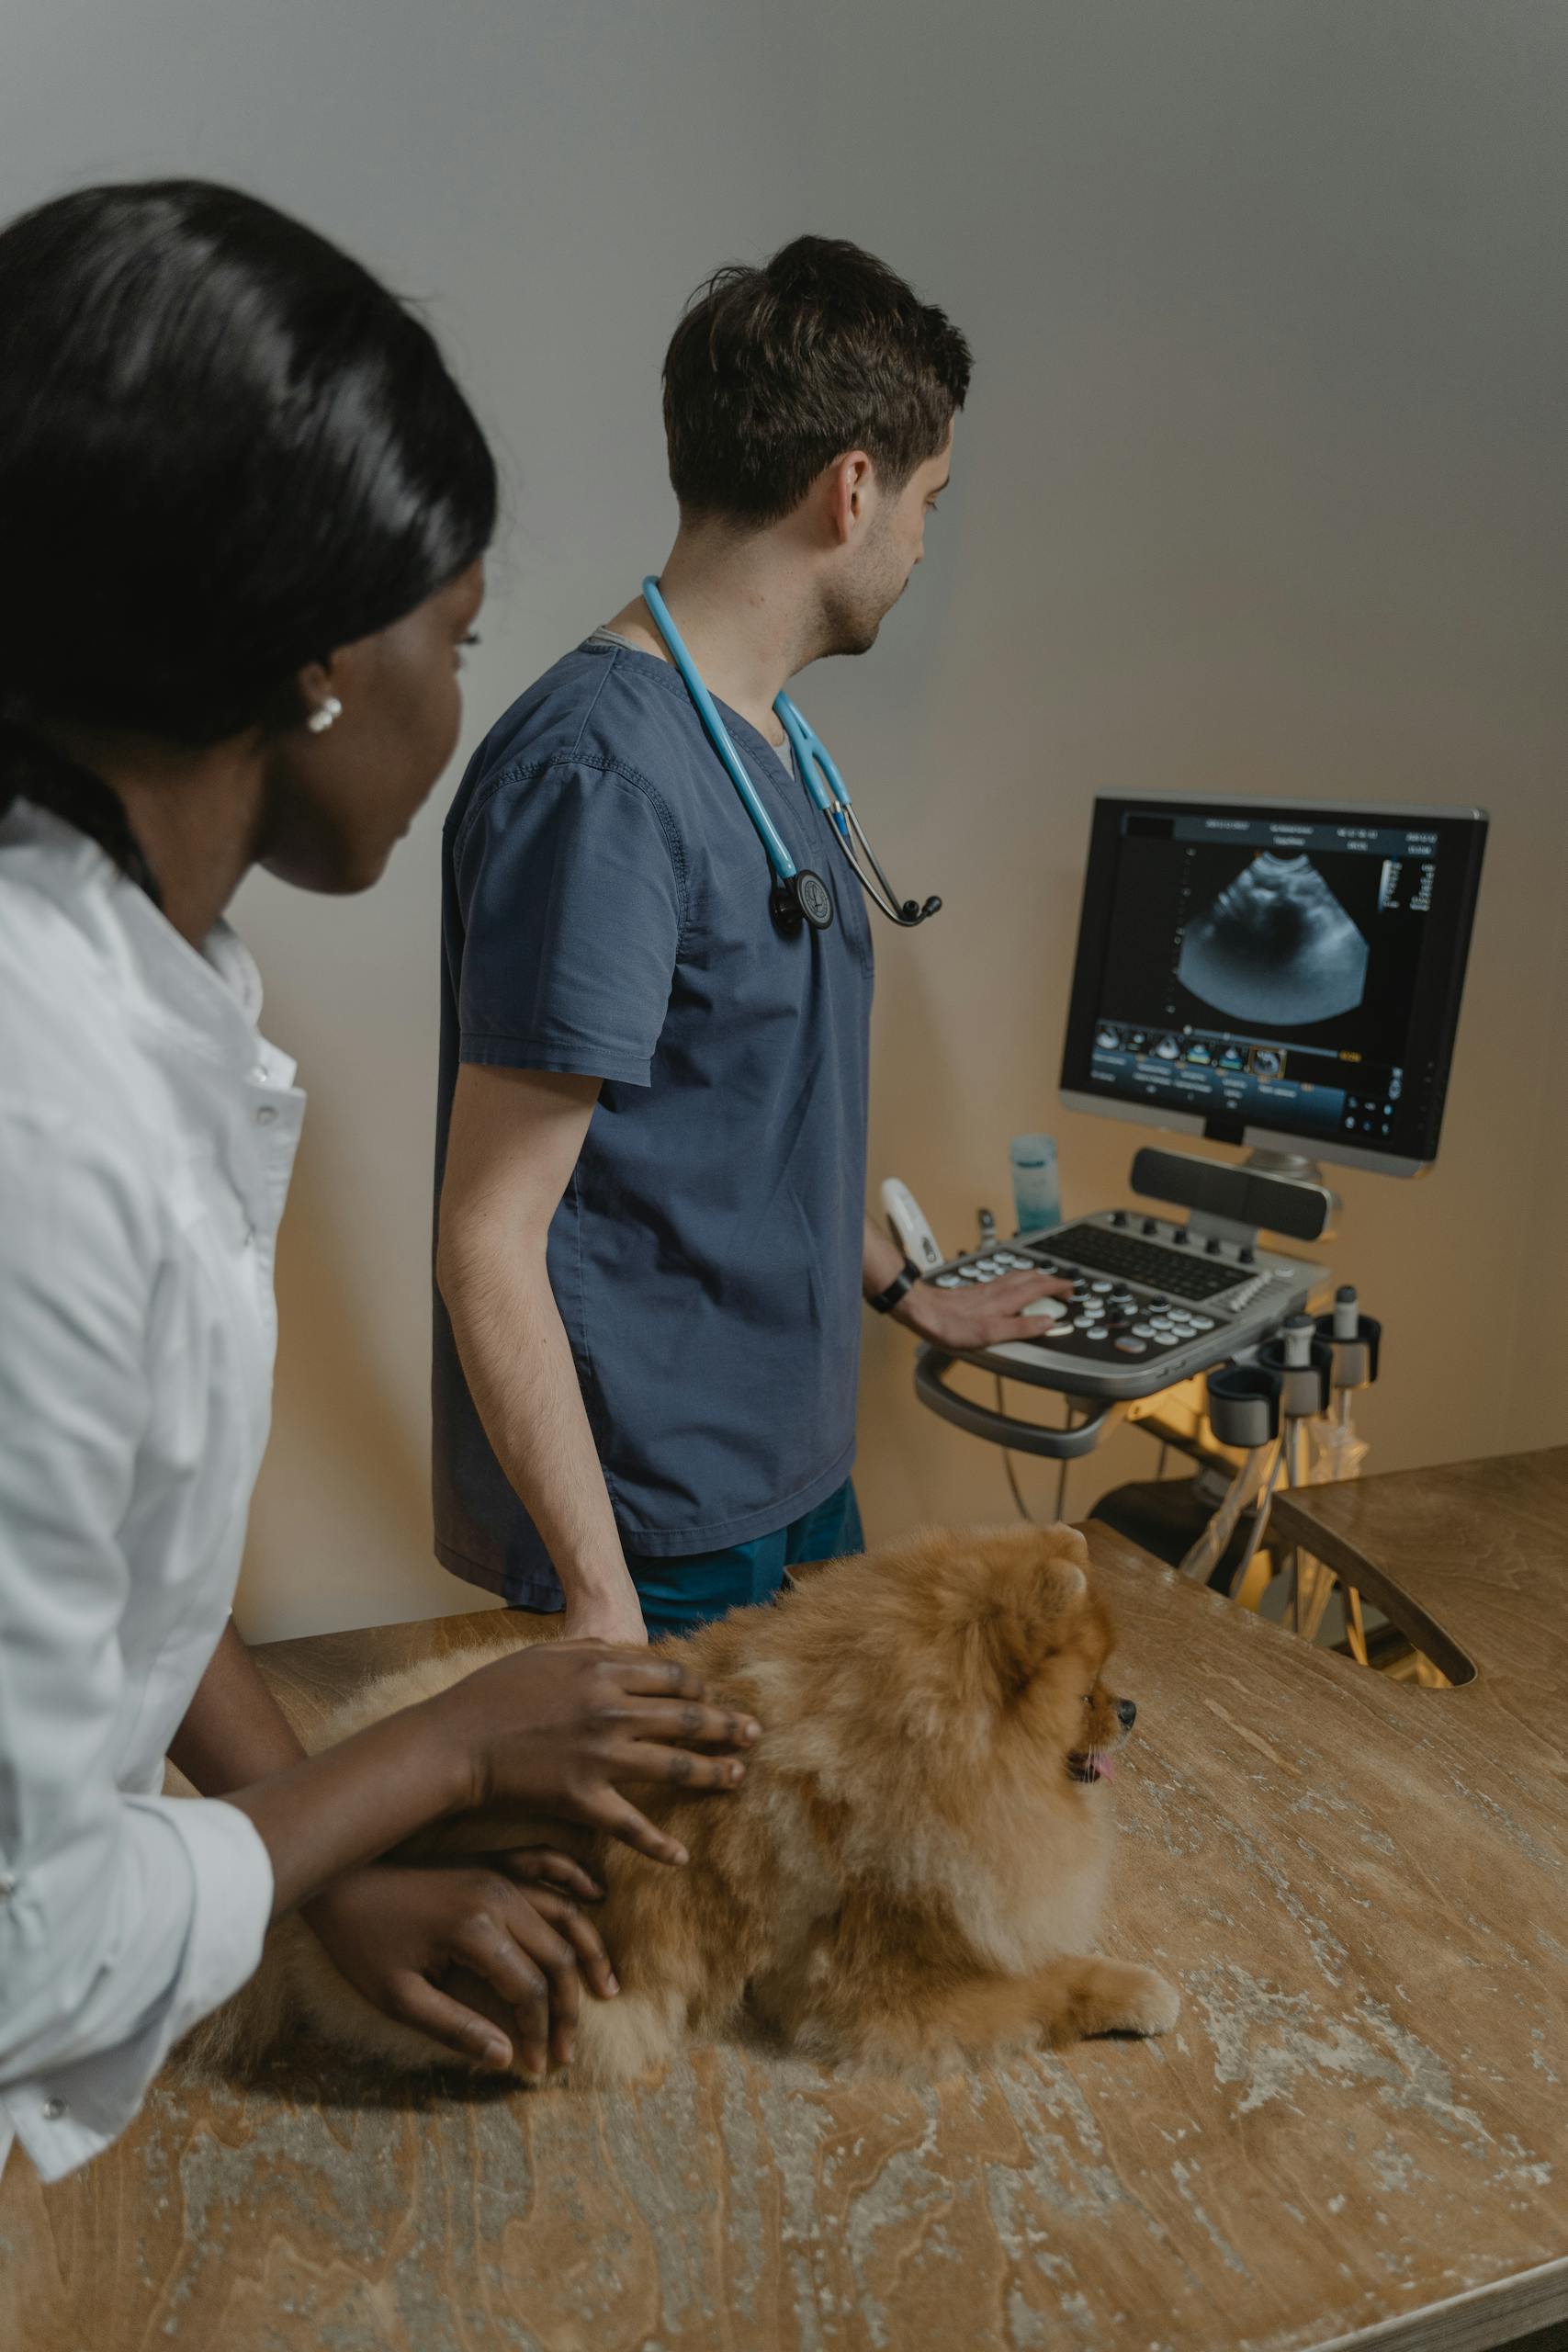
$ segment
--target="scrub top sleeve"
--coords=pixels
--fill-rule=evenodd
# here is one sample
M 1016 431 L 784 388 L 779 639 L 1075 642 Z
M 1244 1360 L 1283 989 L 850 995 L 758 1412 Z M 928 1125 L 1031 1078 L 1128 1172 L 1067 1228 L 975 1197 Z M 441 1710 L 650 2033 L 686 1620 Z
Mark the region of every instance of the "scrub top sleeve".
M 476 803 L 454 845 L 454 881 L 462 930 L 457 986 L 460 1060 L 589 1076 L 646 1087 L 667 1010 L 685 921 L 683 854 L 675 825 L 660 796 L 640 777 L 573 753 L 504 777 Z

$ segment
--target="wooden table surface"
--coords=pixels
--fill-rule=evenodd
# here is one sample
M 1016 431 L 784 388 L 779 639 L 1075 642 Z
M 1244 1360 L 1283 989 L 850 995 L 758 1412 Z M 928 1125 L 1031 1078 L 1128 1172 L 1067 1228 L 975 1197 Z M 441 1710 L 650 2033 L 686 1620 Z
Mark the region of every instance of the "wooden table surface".
M 244 2094 L 156 2086 L 137 2125 L 107 2157 L 47 2192 L 18 2157 L 0 2182 L 0 2344 L 37 2352 L 120 2352 L 171 2344 L 242 2352 L 838 2352 L 1089 2351 L 1426 2345 L 1458 2352 L 1568 2321 L 1568 1450 L 1398 1476 L 1303 1497 L 1341 1565 L 1429 1630 L 1462 1686 L 1424 1690 L 1354 1668 L 1177 1578 L 1102 1530 L 1090 1538 L 1122 1621 L 1123 1686 L 1141 1702 L 1136 1746 L 1118 1783 L 1123 1831 L 1113 1947 L 1160 1964 L 1184 1990 L 1182 2023 L 1162 2044 L 1097 2043 L 921 2087 L 843 2079 L 736 2047 L 701 2051 L 652 2090 L 619 2094 L 409 2091 L 378 2106 L 353 2101 L 326 2063 Z M 483 1617 L 284 1644 L 262 1655 L 283 1701 L 304 1724 L 361 1671 L 489 1637 Z

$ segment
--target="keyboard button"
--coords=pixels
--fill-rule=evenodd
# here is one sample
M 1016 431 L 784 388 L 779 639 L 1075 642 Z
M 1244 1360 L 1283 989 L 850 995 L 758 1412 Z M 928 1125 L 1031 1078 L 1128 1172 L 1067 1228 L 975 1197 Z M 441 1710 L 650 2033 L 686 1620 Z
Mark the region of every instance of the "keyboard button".
M 1116 1351 L 1121 1354 L 1131 1357 L 1141 1357 L 1148 1352 L 1147 1343 L 1143 1340 L 1130 1336 L 1117 1337 L 1114 1343 Z
M 1102 1342 L 1109 1337 L 1107 1328 L 1101 1324 L 1089 1327 L 1084 1335 L 1090 1342 Z
M 1167 1239 L 1157 1241 L 1134 1238 L 1132 1234 L 1090 1224 L 1062 1228 L 1052 1235 L 1051 1254 L 1057 1263 L 1075 1271 L 1086 1269 L 1096 1274 L 1111 1274 L 1163 1291 L 1168 1290 L 1197 1300 L 1211 1297 L 1235 1285 L 1236 1268 L 1226 1263 L 1191 1257 Z
M 1153 1336 L 1153 1327 L 1145 1322 L 1134 1322 L 1131 1327 L 1131 1336 L 1145 1340 Z
M 936 1277 L 936 1287 L 962 1287 L 962 1278 L 960 1274 L 949 1273 Z

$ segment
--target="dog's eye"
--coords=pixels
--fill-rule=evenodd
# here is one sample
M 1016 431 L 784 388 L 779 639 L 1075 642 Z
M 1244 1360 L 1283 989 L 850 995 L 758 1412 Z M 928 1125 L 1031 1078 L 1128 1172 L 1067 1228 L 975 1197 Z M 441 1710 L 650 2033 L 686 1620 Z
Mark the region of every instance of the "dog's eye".
M 1092 1690 L 1083 1694 L 1082 1702 L 1086 1707 L 1093 1703 L 1094 1694 Z

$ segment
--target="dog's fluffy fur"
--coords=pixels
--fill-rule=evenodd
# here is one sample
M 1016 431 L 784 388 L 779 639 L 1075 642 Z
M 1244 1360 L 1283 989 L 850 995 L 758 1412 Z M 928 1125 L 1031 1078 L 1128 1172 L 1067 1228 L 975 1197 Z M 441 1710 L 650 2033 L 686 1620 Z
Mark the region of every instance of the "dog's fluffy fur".
M 645 1810 L 690 1849 L 685 1870 L 656 1865 L 610 1839 L 568 1839 L 556 1826 L 493 1814 L 456 1818 L 419 1841 L 420 1850 L 471 1854 L 534 1841 L 573 1846 L 606 1887 L 595 1916 L 623 1985 L 616 1998 L 585 1998 L 571 2078 L 597 2084 L 648 2078 L 686 2041 L 721 2038 L 748 2007 L 801 2053 L 881 2070 L 936 2074 L 1003 2048 L 1115 2031 L 1159 2034 L 1177 2019 L 1177 1993 L 1147 1967 L 1094 1956 L 1113 1840 L 1104 1758 L 1126 1736 L 1102 1673 L 1114 1638 L 1079 1536 L 1065 1527 L 929 1533 L 815 1574 L 774 1605 L 745 1610 L 660 1650 L 688 1657 L 716 1703 L 756 1713 L 764 1736 L 734 1794 L 694 1795 L 665 1787 L 637 1792 Z M 258 1976 L 207 2027 L 199 2054 L 209 2063 L 246 2064 L 276 2049 L 299 2027 L 402 2069 L 454 2064 L 451 2053 L 372 2008 L 340 1976 L 303 1922 L 290 1917 L 273 1929 Z M 367 1686 L 327 1726 L 323 1745 L 442 1689 L 491 1656 L 468 1650 Z

